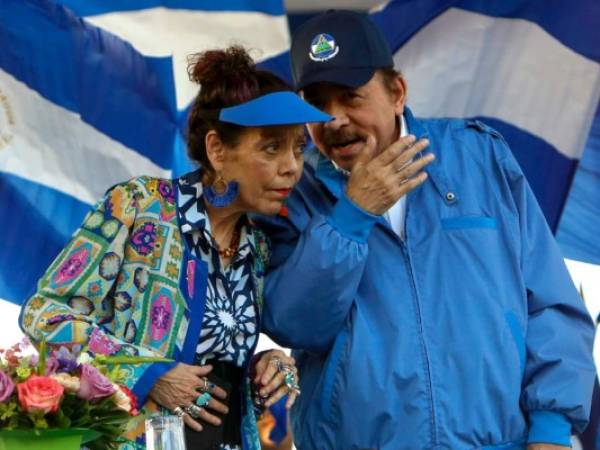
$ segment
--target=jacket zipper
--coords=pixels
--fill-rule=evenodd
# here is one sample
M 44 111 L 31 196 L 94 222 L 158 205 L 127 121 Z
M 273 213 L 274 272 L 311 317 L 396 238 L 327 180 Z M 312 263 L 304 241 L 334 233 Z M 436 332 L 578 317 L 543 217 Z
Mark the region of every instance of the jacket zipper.
M 418 295 L 412 262 L 408 248 L 408 226 L 409 204 L 407 194 L 406 203 L 406 211 L 405 215 L 403 239 L 399 239 L 401 244 L 402 252 L 405 259 L 407 273 L 411 283 L 411 291 L 414 303 L 416 313 L 417 323 L 419 327 L 419 335 L 422 353 L 425 365 L 427 387 L 429 391 L 429 403 L 431 419 L 431 434 L 432 446 L 436 446 L 438 442 L 437 433 L 436 417 L 434 404 L 430 362 L 427 347 L 425 341 L 420 302 Z

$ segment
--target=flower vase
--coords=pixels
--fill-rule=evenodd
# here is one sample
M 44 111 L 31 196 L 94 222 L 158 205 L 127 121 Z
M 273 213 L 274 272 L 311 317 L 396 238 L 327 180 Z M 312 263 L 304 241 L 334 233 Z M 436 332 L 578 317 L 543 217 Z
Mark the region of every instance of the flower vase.
M 93 430 L 76 428 L 74 429 L 56 429 L 38 430 L 28 429 L 0 430 L 0 450 L 79 450 L 81 445 L 98 438 L 100 434 Z

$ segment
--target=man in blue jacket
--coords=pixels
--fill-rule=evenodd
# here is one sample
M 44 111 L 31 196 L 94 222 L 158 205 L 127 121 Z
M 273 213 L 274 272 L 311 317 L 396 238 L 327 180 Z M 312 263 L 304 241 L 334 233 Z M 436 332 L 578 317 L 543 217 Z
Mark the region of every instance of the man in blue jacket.
M 266 289 L 263 329 L 283 345 L 293 348 L 300 372 L 302 395 L 294 406 L 292 421 L 297 446 L 300 450 L 361 449 L 405 450 L 430 449 L 470 450 L 557 449 L 570 447 L 570 433 L 579 432 L 586 426 L 595 371 L 591 354 L 593 324 L 565 268 L 564 262 L 529 186 L 502 136 L 482 123 L 469 120 L 417 120 L 405 105 L 407 86 L 402 76 L 393 70 L 392 55 L 379 29 L 367 18 L 347 11 L 327 12 L 302 25 L 293 38 L 291 53 L 295 84 L 305 98 L 336 118 L 332 122 L 308 126 L 316 148 L 306 152 L 304 177 L 287 202 L 288 216 L 262 221 L 272 236 L 273 251 Z

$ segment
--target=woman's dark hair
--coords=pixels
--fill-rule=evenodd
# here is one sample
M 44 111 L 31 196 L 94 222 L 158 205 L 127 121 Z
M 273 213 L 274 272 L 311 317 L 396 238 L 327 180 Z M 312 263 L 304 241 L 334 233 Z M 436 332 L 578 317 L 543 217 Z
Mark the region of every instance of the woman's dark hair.
M 190 79 L 200 85 L 200 91 L 194 101 L 188 120 L 188 133 L 187 137 L 188 155 L 193 161 L 200 164 L 205 174 L 213 175 L 214 171 L 207 156 L 205 144 L 205 137 L 208 131 L 215 130 L 225 145 L 232 147 L 236 146 L 245 128 L 237 125 L 221 122 L 217 119 L 218 111 L 222 108 L 239 104 L 271 92 L 287 90 L 291 89 L 287 84 L 275 75 L 267 71 L 257 69 L 255 63 L 244 48 L 240 46 L 232 46 L 223 50 L 211 50 L 193 55 L 188 58 L 188 72 Z

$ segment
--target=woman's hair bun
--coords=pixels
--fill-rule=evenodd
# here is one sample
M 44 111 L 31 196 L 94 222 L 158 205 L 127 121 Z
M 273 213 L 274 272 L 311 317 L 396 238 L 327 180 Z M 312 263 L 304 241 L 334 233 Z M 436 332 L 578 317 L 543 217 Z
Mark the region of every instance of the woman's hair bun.
M 193 161 L 198 162 L 206 173 L 214 172 L 206 153 L 205 140 L 206 134 L 211 130 L 216 130 L 223 142 L 229 147 L 235 147 L 245 128 L 237 125 L 219 121 L 215 113 L 223 108 L 243 103 L 262 95 L 278 91 L 292 90 L 287 83 L 271 72 L 257 68 L 254 62 L 245 49 L 240 46 L 232 46 L 225 49 L 210 50 L 190 56 L 188 60 L 188 72 L 190 79 L 200 85 L 200 90 L 194 101 L 188 117 L 188 153 Z
M 205 105 L 213 103 L 213 100 L 221 99 L 220 103 L 227 98 L 226 103 L 235 104 L 254 96 L 258 86 L 256 65 L 246 50 L 242 47 L 235 45 L 222 50 L 211 50 L 195 54 L 188 58 L 188 73 L 191 80 L 200 84 L 202 101 Z M 221 107 L 227 105 L 214 105 L 214 107 Z

